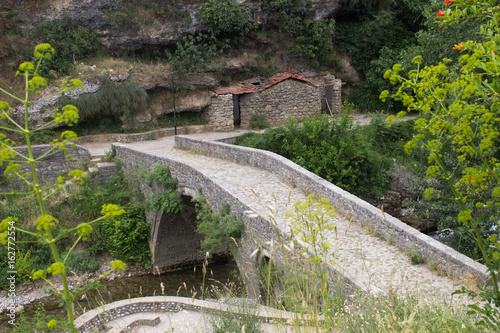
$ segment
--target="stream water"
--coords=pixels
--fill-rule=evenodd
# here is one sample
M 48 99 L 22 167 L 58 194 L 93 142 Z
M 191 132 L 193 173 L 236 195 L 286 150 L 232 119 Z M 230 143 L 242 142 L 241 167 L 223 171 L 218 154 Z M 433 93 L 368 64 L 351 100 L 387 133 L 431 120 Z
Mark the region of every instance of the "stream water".
M 79 301 L 75 308 L 77 317 L 84 312 L 101 305 L 124 299 L 148 296 L 173 296 L 194 297 L 200 299 L 215 298 L 218 291 L 223 292 L 229 289 L 239 294 L 244 290 L 244 286 L 237 276 L 238 270 L 235 261 L 224 264 L 209 264 L 204 275 L 202 266 L 183 270 L 164 273 L 160 275 L 147 275 L 118 278 L 112 281 L 105 281 L 101 283 L 106 289 L 89 292 L 85 300 Z M 55 296 L 48 296 L 26 305 L 24 309 L 24 316 L 28 322 L 34 318 L 39 303 L 43 303 L 45 314 L 49 316 L 53 315 L 59 318 L 65 318 L 66 310 L 59 306 L 58 301 Z M 7 323 L 7 318 L 3 314 L 0 319 L 0 332 L 12 332 L 12 326 Z

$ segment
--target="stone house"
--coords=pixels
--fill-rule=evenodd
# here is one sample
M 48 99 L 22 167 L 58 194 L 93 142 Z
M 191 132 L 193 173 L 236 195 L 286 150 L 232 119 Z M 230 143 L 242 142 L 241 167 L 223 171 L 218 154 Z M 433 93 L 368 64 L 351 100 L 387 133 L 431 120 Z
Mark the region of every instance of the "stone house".
M 221 88 L 215 91 L 212 97 L 212 103 L 203 110 L 208 122 L 215 125 L 217 130 L 227 131 L 237 128 L 250 128 L 250 117 L 255 113 L 260 112 L 264 114 L 268 123 L 273 126 L 281 124 L 291 117 L 298 120 L 304 117 L 319 115 L 321 111 L 330 108 L 332 113 L 340 113 L 341 101 L 341 81 L 327 73 L 306 76 L 296 71 L 291 70 L 276 74 L 267 80 L 256 79 L 251 81 L 237 84 L 233 86 Z

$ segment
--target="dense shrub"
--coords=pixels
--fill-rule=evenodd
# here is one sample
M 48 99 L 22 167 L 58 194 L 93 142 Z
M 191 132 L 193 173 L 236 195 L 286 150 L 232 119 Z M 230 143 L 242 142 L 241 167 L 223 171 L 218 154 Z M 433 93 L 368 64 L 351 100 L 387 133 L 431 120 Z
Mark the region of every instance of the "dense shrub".
M 400 164 L 405 165 L 407 161 L 413 158 L 420 159 L 423 157 L 417 156 L 417 152 L 416 152 L 410 156 L 404 151 L 404 146 L 413 136 L 415 132 L 413 127 L 415 122 L 413 119 L 389 126 L 385 121 L 386 115 L 380 113 L 378 114 L 373 114 L 372 119 L 369 125 L 363 126 L 358 128 L 359 133 L 365 135 L 367 141 L 371 143 L 378 153 L 395 158 Z
M 232 214 L 229 205 L 225 204 L 218 213 L 213 212 L 207 203 L 204 197 L 200 196 L 192 199 L 196 205 L 197 217 L 197 227 L 196 232 L 204 236 L 203 240 L 201 242 L 200 252 L 204 254 L 207 252 L 211 254 L 218 251 L 225 250 L 227 245 L 232 252 L 232 244 L 230 241 L 231 238 L 241 238 L 241 228 L 243 227 L 243 223 L 241 219 Z
M 150 224 L 146 222 L 143 207 L 129 205 L 125 207 L 126 213 L 122 215 L 114 220 L 104 220 L 102 225 L 105 231 L 107 240 L 106 247 L 110 254 L 119 259 L 129 263 L 134 262 L 148 268 L 152 267 L 151 256 L 147 240 L 150 232 Z
M 86 120 L 107 117 L 111 117 L 115 118 L 124 117 L 127 123 L 132 123 L 132 115 L 142 110 L 147 106 L 148 100 L 148 95 L 145 89 L 134 83 L 113 83 L 106 76 L 99 79 L 101 86 L 96 93 L 82 95 L 76 99 L 72 99 L 66 96 L 61 97 L 61 103 L 64 105 L 71 104 L 76 106 L 79 111 L 80 120 L 84 121 Z
M 246 36 L 250 31 L 256 27 L 256 24 L 250 21 L 250 9 L 243 6 L 234 0 L 203 0 L 200 9 L 200 21 L 208 25 L 209 29 L 209 32 L 216 36 L 223 35 L 228 37 L 231 36 Z
M 51 44 L 51 46 L 58 50 L 51 58 L 43 62 L 40 69 L 42 74 L 52 76 L 53 73 L 64 74 L 69 74 L 73 67 L 74 62 L 85 59 L 99 49 L 99 45 L 96 34 L 92 31 L 82 26 L 70 26 L 64 25 L 60 20 L 52 20 L 54 21 L 43 22 L 34 29 L 34 36 L 42 42 Z
M 273 151 L 289 159 L 314 173 L 356 195 L 379 195 L 387 189 L 390 183 L 390 172 L 392 165 L 391 160 L 377 153 L 361 134 L 355 129 L 351 118 L 345 114 L 341 117 L 334 119 L 324 116 L 311 119 L 304 119 L 302 124 L 292 120 L 283 127 L 268 130 L 263 134 L 248 133 L 238 138 L 235 144 Z
M 183 77 L 190 73 L 195 73 L 203 69 L 206 65 L 210 64 L 212 58 L 218 56 L 226 46 L 224 43 L 220 43 L 214 35 L 204 34 L 200 33 L 192 34 L 182 31 L 178 35 L 175 50 L 166 53 L 167 60 L 181 77 Z

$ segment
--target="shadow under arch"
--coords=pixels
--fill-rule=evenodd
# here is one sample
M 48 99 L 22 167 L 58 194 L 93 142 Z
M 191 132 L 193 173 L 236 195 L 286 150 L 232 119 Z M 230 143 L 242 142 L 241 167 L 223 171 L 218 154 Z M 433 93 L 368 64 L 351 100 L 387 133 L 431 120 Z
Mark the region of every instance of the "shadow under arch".
M 197 214 L 195 204 L 191 199 L 200 195 L 198 191 L 192 188 L 179 185 L 178 190 L 180 192 L 183 203 L 183 208 L 179 214 L 163 213 L 155 219 L 157 227 L 153 231 L 151 242 L 154 266 L 163 271 L 178 269 L 189 268 L 203 263 L 207 259 L 205 254 L 200 253 L 200 242 L 204 237 L 196 232 L 197 223 L 196 218 Z M 227 253 L 216 253 L 209 258 L 208 262 L 223 262 L 227 261 Z

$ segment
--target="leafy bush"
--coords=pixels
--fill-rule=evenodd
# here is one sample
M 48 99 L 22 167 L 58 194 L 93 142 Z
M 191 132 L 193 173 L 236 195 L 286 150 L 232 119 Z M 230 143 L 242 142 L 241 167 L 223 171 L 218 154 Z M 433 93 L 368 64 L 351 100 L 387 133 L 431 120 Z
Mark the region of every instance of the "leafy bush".
M 234 36 L 246 36 L 250 31 L 256 27 L 256 24 L 250 21 L 250 9 L 233 0 L 203 0 L 200 9 L 200 21 L 208 25 L 209 29 L 209 32 L 216 36 L 223 35 L 227 37 Z
M 198 225 L 197 226 L 196 232 L 204 236 L 204 238 L 201 242 L 201 247 L 200 252 L 205 253 L 207 252 L 211 254 L 218 251 L 224 250 L 229 243 L 230 238 L 241 238 L 241 228 L 244 226 L 242 220 L 231 213 L 229 205 L 225 204 L 218 213 L 214 213 L 208 205 L 204 197 L 200 196 L 192 199 L 196 204 L 197 216 L 196 216 Z M 228 248 L 231 252 L 231 247 Z
M 182 198 L 177 189 L 178 180 L 176 178 L 172 177 L 169 168 L 163 164 L 158 164 L 154 166 L 152 171 L 141 175 L 140 178 L 145 180 L 150 186 L 154 183 L 162 188 L 161 194 L 151 194 L 148 201 L 152 208 L 157 210 L 157 214 L 163 213 L 174 214 L 179 214 L 183 207 Z
M 31 281 L 32 272 L 35 268 L 33 259 L 31 256 L 31 251 L 29 250 L 25 253 L 20 249 L 18 249 L 16 255 L 15 270 L 17 271 L 17 275 L 18 281 L 25 283 L 30 283 Z
M 415 132 L 413 127 L 415 122 L 414 120 L 409 120 L 390 126 L 385 123 L 385 119 L 386 115 L 382 114 L 373 114 L 372 119 L 369 125 L 363 126 L 358 128 L 359 133 L 365 135 L 367 141 L 369 141 L 378 153 L 394 158 L 400 164 L 411 168 L 415 171 L 424 169 L 423 168 L 424 159 L 428 156 L 420 156 L 418 151 L 410 155 L 407 154 L 404 149 L 406 142 L 412 138 Z
M 106 247 L 110 254 L 117 258 L 126 262 L 134 262 L 148 268 L 152 267 L 151 254 L 148 244 L 148 239 L 150 231 L 150 225 L 146 222 L 144 214 L 144 208 L 135 206 L 129 205 L 125 207 L 126 213 L 113 220 L 104 220 L 102 224 L 107 237 Z
M 266 117 L 264 113 L 262 112 L 257 112 L 253 114 L 252 114 L 250 118 L 250 124 L 251 128 L 255 128 L 262 129 L 269 127 L 269 123 L 266 121 Z
M 40 70 L 43 75 L 51 75 L 52 73 L 67 74 L 72 70 L 74 62 L 86 59 L 92 54 L 99 49 L 99 45 L 96 34 L 87 28 L 80 26 L 67 26 L 57 19 L 39 24 L 34 30 L 34 36 L 41 39 L 41 42 L 50 44 L 59 51 L 40 65 Z
M 166 57 L 178 74 L 183 77 L 190 73 L 195 73 L 201 70 L 210 63 L 212 58 L 221 54 L 221 49 L 224 49 L 225 45 L 221 45 L 214 35 L 210 35 L 199 33 L 193 35 L 182 30 L 178 35 L 175 50 L 172 52 L 167 52 Z
M 94 182 L 86 182 L 76 191 L 69 194 L 65 202 L 61 202 L 61 206 L 55 206 L 54 213 L 59 212 L 63 213 L 63 204 L 69 207 L 68 211 L 72 213 L 78 218 L 86 217 L 90 219 L 100 215 L 103 205 L 115 202 L 123 207 L 130 202 L 131 198 L 135 198 L 137 203 L 143 202 L 143 196 L 130 185 L 121 172 L 117 172 L 112 175 L 109 181 L 104 183 Z M 56 215 L 56 218 L 61 219 L 61 217 Z
M 106 77 L 102 77 L 99 79 L 101 86 L 96 93 L 82 95 L 76 99 L 72 99 L 64 95 L 60 100 L 63 105 L 71 104 L 77 107 L 80 112 L 80 120 L 83 121 L 93 119 L 98 119 L 104 117 L 111 117 L 115 118 L 124 117 L 126 122 L 131 123 L 133 114 L 142 110 L 147 106 L 148 100 L 148 95 L 145 89 L 134 83 L 113 83 Z
M 387 189 L 390 183 L 390 172 L 392 165 L 391 160 L 377 153 L 359 132 L 353 126 L 352 119 L 345 114 L 341 118 L 332 119 L 325 116 L 312 119 L 304 119 L 302 124 L 292 120 L 283 127 L 268 130 L 262 134 L 248 133 L 236 139 L 236 144 L 272 151 L 289 159 L 316 174 L 352 193 L 358 195 L 379 195 Z

